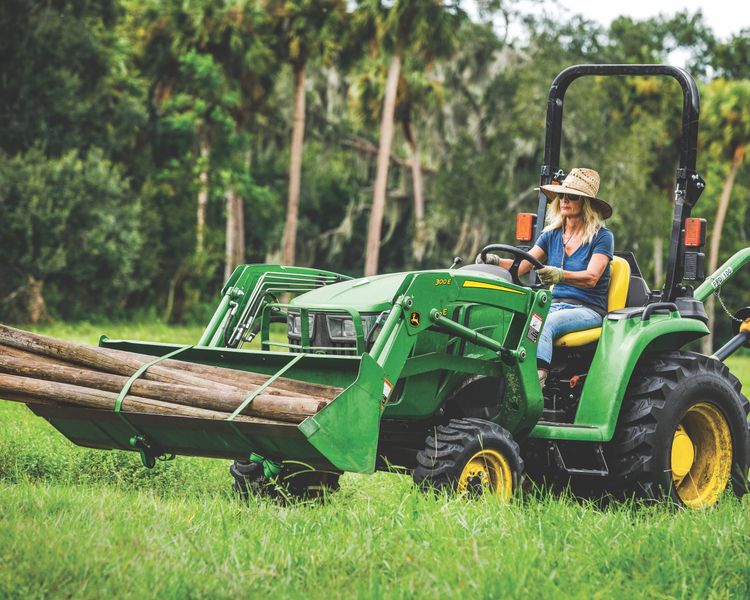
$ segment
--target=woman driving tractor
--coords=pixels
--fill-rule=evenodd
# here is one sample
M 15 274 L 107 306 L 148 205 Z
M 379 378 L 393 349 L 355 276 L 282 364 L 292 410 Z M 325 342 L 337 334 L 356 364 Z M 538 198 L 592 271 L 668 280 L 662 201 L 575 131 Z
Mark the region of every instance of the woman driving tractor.
M 584 168 L 573 168 L 561 184 L 544 185 L 540 189 L 551 201 L 547 214 L 547 225 L 529 253 L 546 266 L 536 271 L 539 280 L 546 285 L 553 285 L 551 307 L 540 337 L 537 351 L 538 371 L 540 382 L 543 388 L 549 371 L 555 339 L 568 333 L 600 326 L 607 311 L 607 297 L 610 278 L 610 264 L 614 250 L 614 236 L 604 225 L 604 220 L 612 215 L 612 207 L 597 196 L 601 177 L 595 170 Z M 513 261 L 509 259 L 501 259 L 496 255 L 488 254 L 483 262 L 509 268 Z M 533 265 L 524 260 L 519 267 L 519 275 L 528 272 Z M 476 262 L 482 262 L 480 254 Z

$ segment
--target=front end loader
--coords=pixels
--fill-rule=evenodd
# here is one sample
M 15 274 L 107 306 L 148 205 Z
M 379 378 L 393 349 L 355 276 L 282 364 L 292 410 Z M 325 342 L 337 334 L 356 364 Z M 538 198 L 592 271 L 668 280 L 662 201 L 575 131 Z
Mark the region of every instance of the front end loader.
M 223 420 L 129 412 L 126 423 L 112 411 L 30 403 L 30 407 L 75 443 L 88 447 L 138 450 L 150 465 L 156 457 L 177 454 L 229 458 L 237 491 L 268 490 L 271 482 L 285 481 L 292 495 L 309 495 L 337 487 L 339 474 L 405 468 L 420 486 L 470 493 L 485 491 L 508 498 L 524 477 L 643 499 L 669 498 L 686 508 L 712 505 L 730 484 L 738 495 L 746 492 L 750 446 L 746 400 L 723 360 L 750 340 L 750 309 L 738 312 L 735 338 L 710 358 L 684 349 L 709 332 L 703 302 L 750 259 L 750 249 L 741 251 L 708 278 L 702 273 L 706 223 L 689 215 L 705 185 L 695 169 L 699 102 L 694 80 L 682 69 L 660 65 L 580 65 L 564 70 L 554 81 L 549 94 L 542 186 L 564 177 L 559 165 L 564 95 L 572 82 L 583 76 L 670 76 L 678 81 L 683 91 L 682 141 L 666 280 L 661 290 L 648 289 L 632 252 L 618 252 L 612 264 L 608 313 L 600 328 L 569 334 L 556 341 L 551 372 L 543 391 L 537 377 L 536 348 L 551 302 L 551 293 L 534 280 L 522 281 L 517 271 L 523 259 L 541 267 L 528 251 L 544 225 L 548 199 L 539 193 L 537 213 L 520 215 L 516 244 L 491 244 L 482 250 L 513 256 L 510 270 L 490 265 L 472 265 L 355 279 L 325 270 L 273 265 L 240 265 L 222 289 L 220 304 L 197 344 L 189 347 L 101 338 L 102 347 L 261 374 L 268 379 Z M 263 389 L 281 378 L 340 387 L 337 397 L 298 424 L 243 416 Z M 259 350 L 244 348 L 255 341 Z M 694 291 L 692 282 L 704 280 Z

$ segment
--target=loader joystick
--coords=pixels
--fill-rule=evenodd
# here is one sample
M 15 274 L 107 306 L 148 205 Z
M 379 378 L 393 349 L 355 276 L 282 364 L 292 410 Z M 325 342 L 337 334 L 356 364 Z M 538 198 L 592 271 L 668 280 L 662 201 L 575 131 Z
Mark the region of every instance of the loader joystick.
M 546 266 L 528 252 L 514 246 L 507 244 L 491 244 L 482 249 L 481 254 L 481 260 L 485 263 L 488 252 L 505 252 L 513 255 L 514 259 L 509 271 L 513 282 L 518 285 L 525 285 L 520 279 L 518 272 L 522 260 L 526 260 L 531 263 L 535 269 L 540 269 Z

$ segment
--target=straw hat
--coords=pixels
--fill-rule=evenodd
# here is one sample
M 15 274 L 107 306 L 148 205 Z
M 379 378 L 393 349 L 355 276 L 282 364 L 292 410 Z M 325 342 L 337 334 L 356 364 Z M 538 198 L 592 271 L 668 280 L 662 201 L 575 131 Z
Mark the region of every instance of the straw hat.
M 582 196 L 588 198 L 592 206 L 598 210 L 604 219 L 609 218 L 612 214 L 612 207 L 606 202 L 595 196 L 598 192 L 600 183 L 600 176 L 598 172 L 594 170 L 586 168 L 573 168 L 561 184 L 552 184 L 541 186 L 540 190 L 551 200 L 555 199 L 557 195 L 566 194 L 565 193 Z

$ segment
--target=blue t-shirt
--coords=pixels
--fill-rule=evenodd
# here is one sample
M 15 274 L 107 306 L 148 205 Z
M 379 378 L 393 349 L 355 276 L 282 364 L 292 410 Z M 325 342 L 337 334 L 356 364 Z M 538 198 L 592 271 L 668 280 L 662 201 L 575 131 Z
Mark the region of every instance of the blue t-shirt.
M 563 258 L 562 227 L 556 229 L 543 232 L 536 241 L 535 245 L 542 249 L 547 256 L 546 265 L 563 268 L 567 271 L 586 271 L 593 254 L 603 254 L 612 259 L 614 250 L 614 237 L 610 230 L 601 226 L 591 242 L 580 246 L 570 255 Z M 570 299 L 600 309 L 603 313 L 607 312 L 607 300 L 610 277 L 610 265 L 608 264 L 603 274 L 594 288 L 582 288 L 561 282 L 555 285 L 552 292 L 552 299 Z

